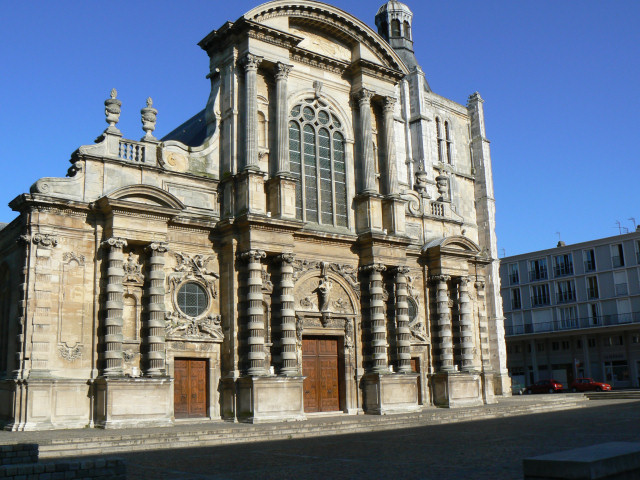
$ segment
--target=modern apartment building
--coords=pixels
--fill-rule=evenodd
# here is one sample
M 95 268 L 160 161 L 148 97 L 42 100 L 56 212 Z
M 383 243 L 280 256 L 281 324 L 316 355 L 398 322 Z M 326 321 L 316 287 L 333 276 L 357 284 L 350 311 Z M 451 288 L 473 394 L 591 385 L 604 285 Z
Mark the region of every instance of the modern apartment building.
M 567 385 L 576 377 L 586 376 L 611 383 L 614 388 L 640 387 L 640 228 L 634 232 L 572 245 L 561 243 L 555 248 L 503 258 L 500 269 L 501 291 L 504 306 L 508 369 L 513 380 L 527 385 L 540 379 L 553 378 Z

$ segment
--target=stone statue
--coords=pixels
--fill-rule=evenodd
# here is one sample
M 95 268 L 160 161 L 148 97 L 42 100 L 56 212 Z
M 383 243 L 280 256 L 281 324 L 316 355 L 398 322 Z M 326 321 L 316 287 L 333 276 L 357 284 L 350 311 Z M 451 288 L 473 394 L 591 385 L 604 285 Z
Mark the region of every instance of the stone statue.
M 333 282 L 332 282 L 325 277 L 323 277 L 318 285 L 317 289 L 319 296 L 319 309 L 322 313 L 329 309 L 329 295 L 331 290 L 333 286 Z
M 121 111 L 122 102 L 116 98 L 117 96 L 117 91 L 114 87 L 110 93 L 110 98 L 104 101 L 105 107 L 106 122 L 110 125 L 104 132 L 107 133 L 121 135 L 121 133 L 117 127 L 115 126 L 118 122 Z

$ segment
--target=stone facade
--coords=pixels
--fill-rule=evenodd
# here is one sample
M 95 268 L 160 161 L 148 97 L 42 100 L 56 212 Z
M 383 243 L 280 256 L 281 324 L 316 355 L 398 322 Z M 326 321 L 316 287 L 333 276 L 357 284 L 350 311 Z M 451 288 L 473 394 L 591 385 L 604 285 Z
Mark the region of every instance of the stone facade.
M 313 412 L 384 413 L 414 411 L 428 405 L 451 406 L 491 403 L 495 395 L 510 395 L 506 366 L 495 229 L 495 214 L 489 145 L 485 135 L 482 98 L 475 92 L 464 107 L 432 92 L 413 54 L 410 9 L 395 0 L 382 6 L 376 17 L 379 33 L 345 12 L 314 1 L 273 1 L 206 35 L 199 45 L 210 56 L 211 93 L 204 110 L 159 141 L 153 135 L 157 111 L 150 98 L 141 112 L 145 136 L 139 141 L 125 139 L 117 127 L 122 105 L 114 89 L 104 105 L 108 127 L 93 145 L 83 146 L 73 153 L 67 178 L 43 178 L 9 204 L 20 215 L 0 232 L 0 272 L 2 276 L 0 416 L 6 429 L 25 430 L 95 426 L 163 425 L 187 419 L 259 422 L 302 419 Z

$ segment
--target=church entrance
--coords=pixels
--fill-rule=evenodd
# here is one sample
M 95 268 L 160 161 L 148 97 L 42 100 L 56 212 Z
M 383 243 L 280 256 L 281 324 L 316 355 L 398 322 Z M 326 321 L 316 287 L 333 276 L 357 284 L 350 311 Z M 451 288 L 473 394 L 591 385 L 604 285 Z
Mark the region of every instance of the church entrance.
M 206 417 L 207 413 L 207 360 L 195 359 L 175 359 L 174 370 L 174 415 L 176 419 L 181 418 L 189 418 Z
M 302 343 L 303 361 L 304 389 L 304 409 L 306 413 L 340 411 L 340 381 L 339 342 L 337 338 L 325 337 L 303 337 Z

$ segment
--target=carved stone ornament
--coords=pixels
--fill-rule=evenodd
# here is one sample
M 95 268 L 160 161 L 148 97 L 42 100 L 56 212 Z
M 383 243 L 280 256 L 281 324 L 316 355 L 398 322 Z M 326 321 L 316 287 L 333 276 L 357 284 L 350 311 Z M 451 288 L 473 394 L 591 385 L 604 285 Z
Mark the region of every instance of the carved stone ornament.
M 63 255 L 63 261 L 69 263 L 74 260 L 79 265 L 84 265 L 85 263 L 85 256 L 80 254 L 77 254 L 73 252 L 65 252 Z
M 216 282 L 220 275 L 206 268 L 209 262 L 215 258 L 214 256 L 203 255 L 199 254 L 195 255 L 189 255 L 185 253 L 177 252 L 173 252 L 176 258 L 177 262 L 173 272 L 168 275 L 168 280 L 170 287 L 174 290 L 181 283 L 190 279 L 200 279 L 208 288 L 213 298 L 217 298 L 217 291 Z
M 123 358 L 126 363 L 128 363 L 132 362 L 139 353 L 131 350 L 127 350 L 123 351 Z
M 262 61 L 263 57 L 259 56 L 249 53 L 248 53 L 241 59 L 240 64 L 245 70 L 245 71 L 250 70 L 256 70 Z
M 353 315 L 356 311 L 349 294 L 339 282 L 327 275 L 323 276 L 313 276 L 305 277 L 301 282 L 297 282 L 294 289 L 295 307 L 297 311 L 321 313 L 326 323 L 332 314 L 342 314 Z
M 349 319 L 346 319 L 345 324 L 345 334 L 344 339 L 345 347 L 350 350 L 354 347 L 354 332 L 353 321 Z
M 222 320 L 220 315 L 210 315 L 203 318 L 193 318 L 185 316 L 179 312 L 171 313 L 167 312 L 165 316 L 165 327 L 167 338 L 185 338 L 222 340 L 224 336 L 222 331 L 221 322 Z
M 58 237 L 53 235 L 47 234 L 35 233 L 31 238 L 32 243 L 39 246 L 44 247 L 56 247 L 59 242 Z
M 438 201 L 447 201 L 449 196 L 449 178 L 442 172 L 435 178 L 437 185 L 439 196 Z
M 142 127 L 145 132 L 145 135 L 142 140 L 145 141 L 154 141 L 158 140 L 151 134 L 155 129 L 156 123 L 156 119 L 158 111 L 152 107 L 152 100 L 149 96 L 146 101 L 146 107 L 141 110 L 141 120 L 143 127 Z
M 421 196 L 425 198 L 430 198 L 430 197 L 427 191 L 428 180 L 428 176 L 420 164 L 420 168 L 415 172 L 415 177 L 414 190 Z
M 82 357 L 82 346 L 79 344 L 74 345 L 73 347 L 69 347 L 65 344 L 61 344 L 63 345 L 58 345 L 58 353 L 60 357 L 69 362 L 72 362 Z
M 263 267 L 261 271 L 262 283 L 262 291 L 269 294 L 273 292 L 273 284 L 271 281 L 271 274 L 268 273 L 265 267 Z
M 301 260 L 295 260 L 293 263 L 294 274 L 293 275 L 293 280 L 296 281 L 306 272 L 317 269 L 321 270 L 321 274 L 325 276 L 329 272 L 335 273 L 344 279 L 352 288 L 355 294 L 359 299 L 360 295 L 360 285 L 358 278 L 357 268 L 350 265 L 342 265 L 335 263 L 330 263 L 317 261 Z
M 313 82 L 314 94 L 314 95 L 316 99 L 320 97 L 323 85 L 323 82 L 317 80 Z
M 106 121 L 110 126 L 104 131 L 108 133 L 120 134 L 120 132 L 115 125 L 119 122 L 120 115 L 122 102 L 116 98 L 117 96 L 117 91 L 114 87 L 110 93 L 110 98 L 104 101 L 105 107 Z
M 276 80 L 283 80 L 287 79 L 289 74 L 293 67 L 292 65 L 285 64 L 281 62 L 277 62 L 276 64 L 275 71 L 275 76 Z
M 142 272 L 142 268 L 134 256 L 133 252 L 130 252 L 127 257 L 127 258 L 123 264 L 124 276 L 123 283 L 127 283 L 142 284 L 143 282 Z

